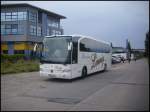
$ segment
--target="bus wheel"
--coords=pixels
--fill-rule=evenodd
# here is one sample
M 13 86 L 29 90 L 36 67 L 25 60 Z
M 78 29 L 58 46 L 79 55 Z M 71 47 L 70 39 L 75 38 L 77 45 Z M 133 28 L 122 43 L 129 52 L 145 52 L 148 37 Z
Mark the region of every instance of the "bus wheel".
M 85 67 L 83 67 L 82 72 L 82 77 L 86 77 L 87 75 L 87 68 Z

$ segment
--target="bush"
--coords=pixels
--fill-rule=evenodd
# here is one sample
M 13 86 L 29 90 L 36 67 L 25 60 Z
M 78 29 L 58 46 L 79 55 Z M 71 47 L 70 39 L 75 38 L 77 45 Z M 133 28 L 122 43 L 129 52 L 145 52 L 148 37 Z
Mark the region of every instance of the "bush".
M 15 62 L 20 59 L 25 59 L 25 55 L 23 54 L 17 54 L 11 55 L 5 54 L 1 54 L 1 60 L 2 62 L 6 61 Z
M 9 61 L 1 62 L 1 74 L 15 73 L 26 72 L 39 71 L 39 61 L 35 60 L 28 60 L 20 59 L 15 62 L 17 63 L 13 63 Z

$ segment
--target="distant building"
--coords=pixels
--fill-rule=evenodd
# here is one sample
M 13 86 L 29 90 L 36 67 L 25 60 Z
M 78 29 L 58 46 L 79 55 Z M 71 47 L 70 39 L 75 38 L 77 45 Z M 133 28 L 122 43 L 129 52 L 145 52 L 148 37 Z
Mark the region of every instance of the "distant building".
M 24 4 L 1 4 L 1 53 L 4 54 L 12 54 L 10 55 L 17 54 L 21 54 L 32 55 L 33 51 L 33 47 L 34 43 L 41 43 L 45 35 L 62 35 L 63 33 L 63 29 L 61 28 L 60 21 L 61 19 L 65 19 L 66 17 L 63 16 L 50 11 L 33 6 L 32 5 L 23 3 Z
M 145 51 L 145 49 L 132 49 L 133 54 L 135 52 L 139 52 L 144 53 Z
M 127 52 L 126 48 L 120 47 L 119 47 L 112 47 L 112 53 L 121 53 L 124 52 L 122 53 Z

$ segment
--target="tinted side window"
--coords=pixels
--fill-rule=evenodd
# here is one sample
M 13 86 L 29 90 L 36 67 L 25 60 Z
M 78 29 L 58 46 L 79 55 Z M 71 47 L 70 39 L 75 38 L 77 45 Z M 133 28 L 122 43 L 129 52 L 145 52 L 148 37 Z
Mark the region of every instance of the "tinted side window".
M 81 39 L 80 46 L 80 51 L 86 52 L 90 52 L 91 50 L 90 46 L 89 45 L 90 41 L 86 40 L 88 39 L 83 39 L 82 41 Z
M 80 45 L 80 51 L 90 51 L 90 48 L 86 47 L 84 43 L 81 42 Z
M 89 39 L 83 39 L 82 41 L 81 39 L 80 46 L 80 51 L 87 52 L 91 52 L 104 53 L 109 53 L 110 51 L 110 50 L 109 46 L 103 43 L 99 42 L 95 40 Z

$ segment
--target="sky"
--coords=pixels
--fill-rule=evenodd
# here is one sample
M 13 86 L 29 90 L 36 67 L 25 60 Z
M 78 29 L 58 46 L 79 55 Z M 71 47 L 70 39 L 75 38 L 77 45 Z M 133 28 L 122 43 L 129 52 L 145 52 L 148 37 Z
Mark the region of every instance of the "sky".
M 113 46 L 117 46 L 126 47 L 126 40 L 127 38 L 130 42 L 132 48 L 140 49 L 144 49 L 145 48 L 144 43 L 146 35 L 146 32 L 150 31 L 149 30 L 149 1 L 3 1 L 0 3 L 28 3 L 35 6 L 54 12 L 64 16 L 68 18 L 61 20 L 61 24 L 63 27 L 65 36 L 66 35 L 78 34 L 83 35 L 90 36 L 94 38 L 99 40 L 103 40 L 108 42 L 112 42 Z

